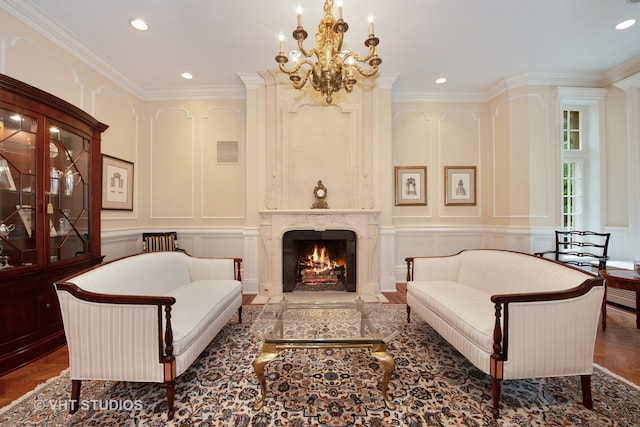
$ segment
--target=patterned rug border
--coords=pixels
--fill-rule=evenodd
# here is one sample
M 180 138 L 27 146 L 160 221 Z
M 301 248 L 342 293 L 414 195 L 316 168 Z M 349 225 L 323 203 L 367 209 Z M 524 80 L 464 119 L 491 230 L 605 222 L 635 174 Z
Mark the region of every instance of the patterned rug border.
M 13 408 L 15 406 L 21 404 L 25 400 L 29 398 L 33 395 L 39 393 L 41 390 L 57 380 L 68 372 L 70 368 L 64 368 L 58 375 L 54 376 L 39 384 L 33 389 L 27 392 L 10 403 L 0 408 L 0 415 L 2 415 Z
M 635 383 L 608 369 L 596 363 L 593 364 L 594 368 L 598 369 L 604 373 L 618 380 L 635 389 L 639 392 L 640 392 L 640 385 L 636 384 Z

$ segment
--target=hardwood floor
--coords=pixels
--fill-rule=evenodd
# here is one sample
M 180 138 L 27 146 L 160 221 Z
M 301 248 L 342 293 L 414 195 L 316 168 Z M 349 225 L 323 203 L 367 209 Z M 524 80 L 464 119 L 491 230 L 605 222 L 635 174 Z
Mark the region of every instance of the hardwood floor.
M 607 311 L 607 331 L 598 330 L 595 349 L 594 362 L 616 374 L 640 386 L 640 329 L 636 329 L 634 312 L 627 309 L 609 305 Z M 55 376 L 68 367 L 69 359 L 66 346 L 25 366 L 0 377 L 0 407 L 6 406 L 19 397 L 33 389 L 38 385 Z M 406 300 L 406 284 L 398 284 L 396 293 L 383 293 L 390 304 L 404 304 Z M 242 304 L 247 305 L 252 303 L 254 295 L 244 295 Z

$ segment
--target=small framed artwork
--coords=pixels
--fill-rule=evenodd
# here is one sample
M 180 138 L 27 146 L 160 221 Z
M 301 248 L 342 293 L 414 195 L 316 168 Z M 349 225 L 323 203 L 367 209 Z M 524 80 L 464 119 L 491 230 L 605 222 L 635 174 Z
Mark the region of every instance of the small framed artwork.
M 134 163 L 103 154 L 102 157 L 102 209 L 117 210 L 133 210 L 133 193 Z
M 452 206 L 458 205 L 462 206 L 476 206 L 476 166 L 449 166 L 445 168 L 445 206 Z
M 395 206 L 414 206 L 427 205 L 426 192 L 426 166 L 397 166 L 395 169 Z
M 15 184 L 12 175 L 10 167 L 6 159 L 0 159 L 0 190 L 7 190 L 16 191 Z

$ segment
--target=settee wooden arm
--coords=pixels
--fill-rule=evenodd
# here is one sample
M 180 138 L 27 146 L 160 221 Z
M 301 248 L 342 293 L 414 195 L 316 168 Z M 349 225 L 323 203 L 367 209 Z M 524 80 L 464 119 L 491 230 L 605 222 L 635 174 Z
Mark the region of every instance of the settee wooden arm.
M 408 282 L 413 280 L 413 265 L 415 257 L 407 257 L 406 256 L 405 261 L 407 265 L 406 281 Z
M 508 360 L 509 316 L 509 304 L 514 303 L 525 303 L 568 300 L 579 297 L 586 294 L 594 287 L 599 286 L 603 286 L 603 279 L 597 275 L 575 287 L 568 290 L 529 293 L 519 293 L 492 295 L 491 300 L 495 305 L 494 346 L 493 345 L 494 352 L 493 356 L 501 360 Z
M 129 295 L 96 293 L 84 290 L 73 283 L 67 282 L 55 283 L 57 291 L 66 291 L 76 298 L 83 301 L 104 304 L 148 306 L 157 306 L 157 318 L 158 360 L 164 367 L 164 381 L 167 387 L 167 397 L 169 404 L 168 417 L 172 418 L 174 413 L 173 402 L 175 395 L 176 362 L 173 353 L 173 334 L 171 322 L 171 307 L 176 301 L 174 297 L 164 296 Z M 78 409 L 78 402 L 80 397 L 81 379 L 72 379 L 72 389 L 71 394 L 72 402 L 69 413 L 75 413 Z M 165 328 L 163 337 L 163 310 L 164 316 Z
M 591 291 L 594 287 L 603 286 L 603 281 L 601 277 L 595 277 L 585 281 L 576 287 L 561 291 L 492 295 L 491 300 L 495 305 L 495 321 L 493 335 L 493 353 L 490 360 L 490 374 L 492 378 L 492 398 L 493 402 L 492 415 L 497 419 L 499 412 L 499 402 L 504 364 L 508 360 L 509 342 L 509 320 L 510 304 L 562 301 L 569 301 L 582 296 Z M 592 408 L 592 401 L 590 375 L 582 374 L 581 380 L 584 407 Z
M 241 258 L 233 258 L 234 262 L 234 275 L 236 280 L 241 281 L 242 281 L 241 272 L 241 266 L 243 259 Z
M 173 358 L 173 334 L 171 324 L 171 307 L 176 301 L 174 297 L 164 296 L 129 295 L 96 293 L 84 290 L 72 283 L 67 282 L 55 283 L 58 290 L 66 291 L 75 297 L 83 301 L 107 304 L 142 305 L 153 305 L 157 306 L 158 316 L 158 332 L 159 360 L 161 363 L 168 362 Z M 166 327 L 164 337 L 162 331 L 163 313 L 163 306 L 165 313 Z
M 554 255 L 554 257 L 557 252 L 552 250 L 548 250 L 548 251 L 535 252 L 534 255 L 540 257 L 545 257 L 543 256 L 548 255 L 553 254 Z

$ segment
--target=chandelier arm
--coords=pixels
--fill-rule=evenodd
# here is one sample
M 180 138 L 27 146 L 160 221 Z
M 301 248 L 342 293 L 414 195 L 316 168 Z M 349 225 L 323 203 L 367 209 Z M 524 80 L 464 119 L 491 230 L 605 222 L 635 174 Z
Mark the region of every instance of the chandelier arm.
M 305 60 L 305 61 L 297 63 L 295 66 L 288 70 L 285 67 L 284 63 L 280 63 L 279 66 L 280 70 L 285 73 L 290 75 L 293 74 L 297 74 L 301 67 L 306 64 L 307 65 L 312 69 L 314 65 L 310 60 Z M 309 71 L 309 70 L 305 71 L 308 75 Z
M 370 77 L 376 74 L 378 70 L 378 66 L 373 66 L 367 71 L 362 68 L 359 64 L 355 63 L 351 64 L 351 66 L 355 68 L 359 73 L 360 74 L 365 77 Z
M 344 33 L 338 33 L 339 37 L 338 45 L 336 49 L 337 52 L 343 51 L 342 50 L 344 36 Z
M 352 57 L 355 61 L 363 63 L 367 62 L 377 54 L 377 50 L 375 46 L 371 46 L 368 51 L 366 55 L 362 57 L 355 52 L 351 51 L 350 50 L 349 54 L 345 55 L 345 61 L 347 57 Z
M 303 40 L 298 40 L 298 49 L 304 57 L 309 58 L 313 55 L 316 49 L 317 48 L 314 48 L 309 51 L 306 50 L 303 45 Z
M 297 76 L 301 78 L 300 79 L 299 81 L 292 81 L 293 87 L 296 89 L 300 89 L 305 86 L 306 82 L 308 81 L 311 70 L 306 70 L 303 77 Z

